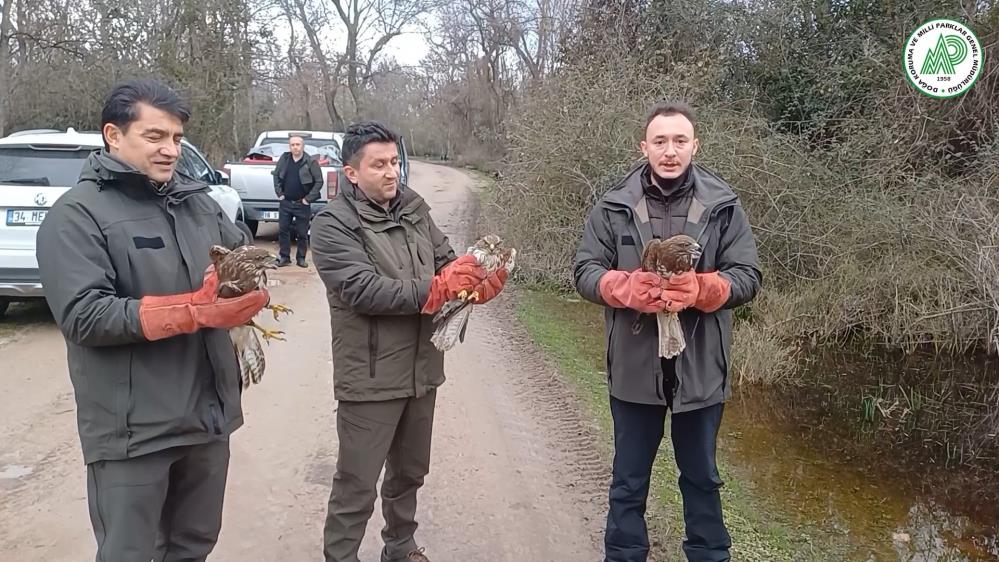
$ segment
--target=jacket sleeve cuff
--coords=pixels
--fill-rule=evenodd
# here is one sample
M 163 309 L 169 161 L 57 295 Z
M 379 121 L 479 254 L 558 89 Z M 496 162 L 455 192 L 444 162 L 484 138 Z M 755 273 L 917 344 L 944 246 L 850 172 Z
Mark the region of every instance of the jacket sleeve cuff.
M 429 297 L 432 280 L 430 279 L 419 279 L 415 281 L 414 286 L 417 308 L 421 309 L 427 301 Z

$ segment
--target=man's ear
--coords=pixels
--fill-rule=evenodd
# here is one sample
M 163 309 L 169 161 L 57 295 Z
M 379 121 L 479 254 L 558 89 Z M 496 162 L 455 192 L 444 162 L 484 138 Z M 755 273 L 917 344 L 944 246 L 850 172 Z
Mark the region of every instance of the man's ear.
M 692 157 L 696 155 L 699 149 L 699 139 L 695 138 L 693 142 Z
M 345 164 L 343 167 L 343 171 L 346 178 L 352 183 L 357 185 L 358 174 L 357 170 L 351 166 Z
M 123 133 L 119 127 L 112 123 L 106 123 L 103 128 L 102 133 L 105 140 L 109 147 L 117 150 L 120 146 Z
M 648 158 L 647 142 L 643 139 L 640 143 L 639 147 L 642 153 L 645 158 Z

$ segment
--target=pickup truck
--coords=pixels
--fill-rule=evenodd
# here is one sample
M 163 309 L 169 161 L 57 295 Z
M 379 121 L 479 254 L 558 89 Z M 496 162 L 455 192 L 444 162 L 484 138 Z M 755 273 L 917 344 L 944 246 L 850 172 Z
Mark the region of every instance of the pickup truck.
M 83 166 L 90 153 L 103 147 L 103 138 L 99 132 L 79 132 L 71 128 L 67 130 L 43 129 L 21 131 L 0 139 L 0 248 L 0 317 L 4 316 L 11 302 L 33 300 L 45 297 L 37 265 L 35 244 L 37 231 L 49 208 L 65 193 L 76 184 Z M 249 236 L 249 230 L 242 221 L 242 204 L 236 191 L 225 185 L 225 177 L 212 168 L 194 145 L 183 139 L 176 172 L 209 184 L 209 195 L 218 202 L 228 218 Z
M 343 133 L 323 131 L 302 131 L 282 130 L 264 132 L 259 135 L 255 144 L 241 161 L 226 163 L 223 168 L 229 179 L 229 183 L 239 194 L 243 202 L 246 224 L 252 234 L 256 235 L 260 222 L 278 222 L 279 201 L 274 190 L 272 173 L 277 161 L 283 153 L 289 151 L 288 138 L 292 136 L 302 136 L 306 154 L 318 161 L 325 178 L 325 185 L 319 200 L 311 204 L 313 216 L 322 210 L 330 199 L 336 196 L 341 181 L 347 181 L 342 176 L 342 164 L 340 160 L 340 150 Z M 401 181 L 404 185 L 408 176 L 408 161 L 405 150 L 405 143 L 401 138 L 399 144 L 401 174 Z

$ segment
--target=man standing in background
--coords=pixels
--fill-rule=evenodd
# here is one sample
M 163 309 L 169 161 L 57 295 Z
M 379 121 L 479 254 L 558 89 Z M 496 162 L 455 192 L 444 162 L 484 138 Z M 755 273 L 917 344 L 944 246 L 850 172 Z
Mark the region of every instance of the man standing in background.
M 324 184 L 321 169 L 317 161 L 307 155 L 304 150 L 304 139 L 299 136 L 290 136 L 289 141 L 289 151 L 282 154 L 273 172 L 275 191 L 279 200 L 279 257 L 277 263 L 279 267 L 290 265 L 290 249 L 292 228 L 294 228 L 297 241 L 296 264 L 303 268 L 307 267 L 306 257 L 308 247 L 311 216 L 311 203 L 318 200 Z

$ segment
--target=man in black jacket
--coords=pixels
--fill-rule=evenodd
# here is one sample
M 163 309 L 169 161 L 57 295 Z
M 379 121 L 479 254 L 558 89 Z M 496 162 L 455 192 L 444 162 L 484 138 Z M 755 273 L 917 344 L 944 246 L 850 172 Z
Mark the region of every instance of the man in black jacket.
M 670 427 L 686 526 L 685 555 L 690 562 L 723 562 L 730 559 L 731 540 L 723 520 L 719 489 L 723 483 L 716 468 L 715 449 L 725 401 L 731 396 L 730 369 L 733 308 L 753 300 L 762 283 L 755 241 L 747 217 L 733 189 L 721 178 L 692 160 L 699 147 L 693 109 L 683 103 L 661 103 L 650 110 L 641 147 L 646 159 L 606 192 L 590 213 L 575 259 L 575 284 L 579 293 L 589 301 L 605 306 L 610 407 L 614 425 L 615 449 L 605 540 L 606 562 L 645 562 L 649 548 L 645 514 L 652 467 L 664 433 L 667 414 L 671 414 Z M 657 274 L 640 271 L 642 248 L 653 238 L 664 239 L 682 233 L 696 239 L 704 250 L 693 271 L 673 276 L 665 284 Z M 687 346 L 677 358 L 661 359 L 658 352 L 658 329 L 655 313 L 665 310 L 679 314 Z
M 80 438 L 86 465 L 89 509 L 98 547 L 97 562 L 203 561 L 213 549 L 219 533 L 229 457 L 229 435 L 242 425 L 239 367 L 227 329 L 247 323 L 269 301 L 265 290 L 235 298 L 217 299 L 218 279 L 210 265 L 209 250 L 216 243 L 233 249 L 247 241 L 208 193 L 208 185 L 190 182 L 175 172 L 189 110 L 173 90 L 157 81 L 143 80 L 116 85 L 107 99 L 102 115 L 105 149 L 88 157 L 78 183 L 53 205 L 37 234 L 37 259 L 48 305 L 66 340 L 70 375 L 75 393 Z
M 289 140 L 289 151 L 282 154 L 273 172 L 275 191 L 279 200 L 279 257 L 276 265 L 282 267 L 290 264 L 290 248 L 292 228 L 294 228 L 297 241 L 296 264 L 303 268 L 308 266 L 306 261 L 311 215 L 311 203 L 319 199 L 324 183 L 321 169 L 317 161 L 304 152 L 304 139 L 299 136 L 291 136 Z

